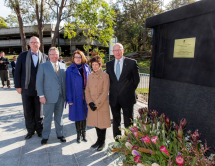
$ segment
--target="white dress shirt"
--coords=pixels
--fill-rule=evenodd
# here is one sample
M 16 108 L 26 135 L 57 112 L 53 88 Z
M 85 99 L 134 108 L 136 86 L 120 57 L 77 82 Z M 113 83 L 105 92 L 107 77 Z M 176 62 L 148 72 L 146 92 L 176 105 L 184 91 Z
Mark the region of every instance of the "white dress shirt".
M 39 52 L 36 52 L 37 56 L 32 54 L 34 52 L 32 51 L 31 50 L 32 58 L 33 62 L 35 67 L 36 67 L 39 59 Z
M 53 63 L 50 61 L 54 70 L 55 72 L 55 63 Z M 57 65 L 58 70 L 59 68 L 59 62 L 57 60 L 57 64 L 56 62 Z
M 13 62 L 16 64 L 16 61 Z
M 119 58 L 120 63 L 119 61 L 120 67 L 120 76 L 123 68 L 124 56 L 120 59 Z M 115 58 L 114 69 L 115 75 L 116 73 L 116 66 L 118 62 L 117 58 L 116 60 Z

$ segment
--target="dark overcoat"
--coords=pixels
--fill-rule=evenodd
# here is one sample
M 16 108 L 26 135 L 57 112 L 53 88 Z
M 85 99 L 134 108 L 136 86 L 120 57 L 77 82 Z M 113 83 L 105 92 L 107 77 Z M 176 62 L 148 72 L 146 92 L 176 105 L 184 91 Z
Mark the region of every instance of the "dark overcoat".
M 69 67 L 67 68 L 66 75 L 66 97 L 67 103 L 73 103 L 73 105 L 69 105 L 69 120 L 74 121 L 84 121 L 87 116 L 88 111 L 86 101 L 85 104 L 85 109 L 82 107 L 84 107 L 83 100 L 83 80 L 81 75 L 75 64 L 74 63 Z M 91 72 L 91 71 L 90 67 L 86 64 L 83 64 L 85 73 L 86 83 L 87 83 L 88 76 Z

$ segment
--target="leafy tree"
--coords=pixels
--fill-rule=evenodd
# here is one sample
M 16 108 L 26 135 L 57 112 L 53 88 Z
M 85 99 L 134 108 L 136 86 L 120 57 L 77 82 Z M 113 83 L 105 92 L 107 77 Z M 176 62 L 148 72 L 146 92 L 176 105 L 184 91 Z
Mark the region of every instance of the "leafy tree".
M 138 51 L 143 50 L 143 52 L 146 48 L 147 40 L 150 34 L 150 29 L 145 28 L 145 24 L 146 18 L 150 17 L 154 15 L 159 14 L 163 12 L 162 8 L 163 2 L 163 0 L 118 0 L 118 1 L 115 5 L 114 3 L 115 12 L 117 13 L 115 30 L 118 41 L 122 43 L 125 47 L 127 52 L 128 51 Z
M 67 24 L 65 27 L 64 34 L 65 32 L 65 37 L 71 38 L 77 35 L 76 30 L 79 29 L 82 31 L 84 37 L 85 37 L 87 45 L 84 45 L 84 49 L 87 51 L 87 55 L 89 59 L 89 49 L 91 49 L 91 47 L 92 43 L 96 40 L 102 45 L 108 45 L 108 43 L 111 39 L 113 37 L 114 31 L 113 27 L 114 23 L 114 19 L 115 13 L 112 7 L 104 0 L 82 0 L 81 3 L 77 4 L 76 10 L 74 15 L 75 21 Z
M 197 1 L 195 0 L 173 0 L 171 1 L 165 6 L 166 10 L 170 10 L 175 9 L 182 6 L 195 2 Z
M 5 21 L 3 17 L 0 17 L 0 29 L 3 28 L 8 28 L 7 23 L 6 25 Z
M 24 30 L 23 20 L 22 15 L 26 13 L 28 9 L 26 6 L 26 1 L 24 0 L 4 0 L 7 7 L 9 7 L 16 13 L 18 20 L 19 24 L 19 28 L 20 34 L 22 45 L 22 51 L 27 51 L 28 49 L 27 45 L 26 38 Z
M 5 20 L 5 21 L 9 27 L 18 27 L 19 26 L 19 22 L 18 21 L 17 16 L 11 14 L 7 16 Z

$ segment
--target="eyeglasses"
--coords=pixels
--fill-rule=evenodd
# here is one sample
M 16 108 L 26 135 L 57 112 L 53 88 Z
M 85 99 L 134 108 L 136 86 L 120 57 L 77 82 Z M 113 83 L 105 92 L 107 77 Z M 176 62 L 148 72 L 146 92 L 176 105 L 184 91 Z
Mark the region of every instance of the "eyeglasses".
M 75 57 L 73 58 L 80 59 L 81 59 L 81 57 Z
M 38 45 L 40 43 L 38 42 L 30 42 L 31 44 Z
M 122 52 L 122 49 L 118 49 L 120 50 L 113 50 L 113 52 L 117 53 Z

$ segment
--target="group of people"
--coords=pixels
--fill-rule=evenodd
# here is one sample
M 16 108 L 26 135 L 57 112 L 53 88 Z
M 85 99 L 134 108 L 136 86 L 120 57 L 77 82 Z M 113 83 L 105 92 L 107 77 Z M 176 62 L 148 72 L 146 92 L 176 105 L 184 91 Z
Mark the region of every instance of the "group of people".
M 59 61 L 59 50 L 55 47 L 49 48 L 48 56 L 39 51 L 40 43 L 39 38 L 32 36 L 29 43 L 30 49 L 20 54 L 17 60 L 14 80 L 17 92 L 22 95 L 25 121 L 27 132 L 25 139 L 29 139 L 37 132 L 38 136 L 42 137 L 41 144 L 47 144 L 51 130 L 52 117 L 54 113 L 55 128 L 57 137 L 62 142 L 67 142 L 63 132 L 63 120 L 62 116 L 65 103 L 69 105 L 69 120 L 74 121 L 77 133 L 77 142 L 87 141 L 86 126 L 96 127 L 97 139 L 91 147 L 96 148 L 100 152 L 105 146 L 106 129 L 111 127 L 110 113 L 109 104 L 113 117 L 113 134 L 115 141 L 119 141 L 116 136 L 121 134 L 119 126 L 121 126 L 121 109 L 123 110 L 124 124 L 125 127 L 132 125 L 133 115 L 133 107 L 136 102 L 135 90 L 140 82 L 139 69 L 136 61 L 123 56 L 124 50 L 122 44 L 118 43 L 113 46 L 113 52 L 115 59 L 106 64 L 106 73 L 102 69 L 102 60 L 98 55 L 90 59 L 90 67 L 87 63 L 87 60 L 83 52 L 78 50 L 73 53 L 71 66 L 67 68 L 65 64 Z

